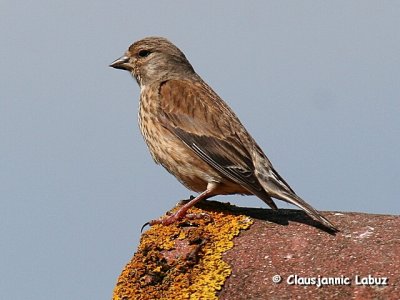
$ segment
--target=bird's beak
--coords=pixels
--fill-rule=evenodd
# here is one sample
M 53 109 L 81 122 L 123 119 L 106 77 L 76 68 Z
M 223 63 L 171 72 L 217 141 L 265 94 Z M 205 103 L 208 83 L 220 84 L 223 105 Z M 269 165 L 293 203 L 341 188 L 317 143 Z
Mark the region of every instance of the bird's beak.
M 118 69 L 127 70 L 129 71 L 130 70 L 129 61 L 129 57 L 127 56 L 122 56 L 110 64 L 110 68 L 111 67 Z

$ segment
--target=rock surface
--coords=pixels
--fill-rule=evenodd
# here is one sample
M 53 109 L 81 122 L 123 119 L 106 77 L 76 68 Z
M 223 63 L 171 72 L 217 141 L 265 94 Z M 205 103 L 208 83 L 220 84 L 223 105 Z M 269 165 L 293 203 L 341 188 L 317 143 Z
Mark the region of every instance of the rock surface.
M 214 226 L 232 226 L 228 222 L 238 222 L 233 218 L 223 218 L 230 215 L 250 217 L 252 224 L 233 238 L 233 247 L 222 254 L 222 259 L 231 267 L 223 272 L 227 275 L 221 288 L 216 287 L 215 298 L 222 299 L 353 299 L 400 299 L 400 216 L 353 213 L 325 212 L 323 214 L 339 228 L 340 232 L 334 234 L 325 230 L 300 210 L 286 210 L 272 211 L 268 209 L 241 208 L 212 201 L 207 201 L 198 206 L 200 211 L 214 216 L 218 216 Z M 187 262 L 185 256 L 176 256 L 176 251 L 185 251 L 182 247 L 185 243 L 185 236 L 207 236 L 197 249 L 195 263 L 190 262 L 190 268 L 196 269 L 207 256 L 208 246 L 213 245 L 218 235 L 211 235 L 213 224 L 209 222 L 183 220 L 180 224 L 172 225 L 178 231 L 174 234 L 183 238 L 169 241 L 168 250 L 158 251 L 163 245 L 153 246 L 157 254 L 149 259 L 157 265 L 163 263 L 164 272 L 156 283 L 146 283 L 147 287 L 166 291 L 174 286 L 171 274 L 180 274 L 175 267 Z M 141 269 L 141 277 L 120 277 L 114 293 L 114 299 L 149 299 L 141 287 L 134 296 L 124 296 L 121 291 L 126 291 L 125 286 L 131 286 L 147 278 L 153 270 L 146 270 L 144 265 Z M 137 274 L 136 265 L 131 262 L 140 257 L 140 261 L 145 260 L 139 250 L 122 273 L 129 274 Z M 187 280 L 196 282 L 198 275 L 194 275 Z M 183 298 L 192 300 L 190 292 Z M 191 270 L 185 268 L 185 277 Z M 163 235 L 170 236 L 167 231 Z M 176 261 L 171 260 L 171 254 Z
M 235 246 L 222 257 L 231 265 L 232 273 L 225 283 L 219 295 L 219 299 L 400 299 L 400 216 L 376 215 L 360 213 L 323 213 L 327 218 L 339 227 L 340 233 L 332 235 L 312 226 L 314 222 L 309 220 L 302 212 L 294 210 L 281 210 L 277 213 L 261 209 L 245 209 L 247 215 L 253 218 L 254 224 L 234 240 Z M 273 279 L 275 275 L 280 275 L 280 283 L 274 283 Z M 336 280 L 335 284 L 329 284 L 329 280 Z M 297 284 L 295 284 L 295 276 L 297 276 Z M 320 281 L 321 287 L 316 286 Z

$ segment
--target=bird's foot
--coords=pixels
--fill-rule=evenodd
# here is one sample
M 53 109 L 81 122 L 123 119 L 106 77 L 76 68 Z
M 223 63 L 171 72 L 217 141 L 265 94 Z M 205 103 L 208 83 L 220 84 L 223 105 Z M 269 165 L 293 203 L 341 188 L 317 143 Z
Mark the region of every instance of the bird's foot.
M 141 231 L 142 232 L 144 227 L 148 226 L 146 225 L 152 226 L 158 224 L 160 224 L 166 226 L 170 225 L 178 221 L 183 218 L 186 214 L 187 210 L 185 206 L 184 206 L 181 208 L 176 212 L 163 218 L 152 220 L 146 223 L 142 226 Z
M 158 224 L 160 224 L 166 226 L 170 225 L 185 218 L 190 220 L 203 219 L 204 219 L 208 221 L 212 221 L 212 217 L 209 214 L 205 213 L 190 213 L 186 214 L 186 212 L 181 213 L 179 209 L 176 213 L 160 219 L 154 220 L 149 221 L 146 225 L 148 225 L 152 226 Z
M 191 196 L 190 201 L 182 206 L 179 210 L 172 214 L 168 216 L 161 219 L 156 220 L 152 220 L 146 223 L 142 226 L 141 232 L 144 230 L 142 229 L 148 225 L 151 226 L 158 224 L 167 225 L 167 226 L 172 224 L 180 220 L 187 215 L 187 211 L 193 206 L 200 201 L 209 197 L 213 190 L 214 186 L 210 186 L 203 192 L 196 197 Z M 189 218 L 194 218 L 189 216 L 193 214 L 188 214 Z M 194 214 L 195 216 L 199 214 Z
M 158 224 L 160 224 L 166 226 L 170 225 L 178 221 L 184 217 L 184 215 L 181 216 L 178 214 L 179 210 L 178 212 L 160 219 L 148 221 L 148 225 L 152 226 Z
M 182 212 L 179 209 L 177 212 L 166 217 L 160 219 L 154 220 L 152 220 L 146 223 L 142 226 L 141 231 L 142 232 L 143 230 L 147 225 L 152 226 L 158 224 L 160 224 L 166 226 L 173 224 L 185 218 L 189 220 L 192 220 L 205 219 L 207 223 L 213 221 L 212 217 L 209 214 L 205 213 L 192 213 L 186 214 L 186 211 Z

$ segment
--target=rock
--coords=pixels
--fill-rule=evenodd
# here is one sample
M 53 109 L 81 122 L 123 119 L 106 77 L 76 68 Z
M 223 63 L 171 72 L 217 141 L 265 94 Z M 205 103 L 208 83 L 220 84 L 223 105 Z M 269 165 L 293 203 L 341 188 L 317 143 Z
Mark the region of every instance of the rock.
M 191 220 L 184 219 L 180 223 L 169 226 L 154 226 L 143 234 L 139 248 L 120 276 L 114 292 L 113 299 L 282 299 L 350 299 L 400 299 L 400 216 L 355 213 L 323 212 L 325 216 L 339 228 L 340 232 L 334 233 L 327 231 L 303 212 L 298 210 L 281 209 L 277 211 L 266 209 L 242 208 L 213 201 L 207 201 L 190 211 L 197 213 L 206 213 L 209 217 Z

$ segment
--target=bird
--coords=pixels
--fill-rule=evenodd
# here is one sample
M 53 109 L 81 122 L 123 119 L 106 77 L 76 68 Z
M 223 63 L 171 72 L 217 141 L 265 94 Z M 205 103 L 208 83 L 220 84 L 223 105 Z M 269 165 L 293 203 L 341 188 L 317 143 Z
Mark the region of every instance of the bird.
M 165 37 L 150 36 L 134 42 L 122 56 L 111 63 L 110 67 L 127 71 L 134 77 L 140 88 L 138 121 L 140 130 L 154 161 L 162 166 L 187 188 L 199 194 L 181 207 L 174 214 L 147 222 L 151 226 L 157 224 L 170 225 L 184 218 L 190 208 L 200 201 L 218 195 L 240 194 L 257 196 L 274 210 L 278 210 L 273 198 L 295 205 L 329 230 L 335 232 L 339 230 L 325 217 L 296 194 L 286 181 L 281 177 L 263 151 L 241 122 L 234 112 L 196 72 L 182 51 Z

